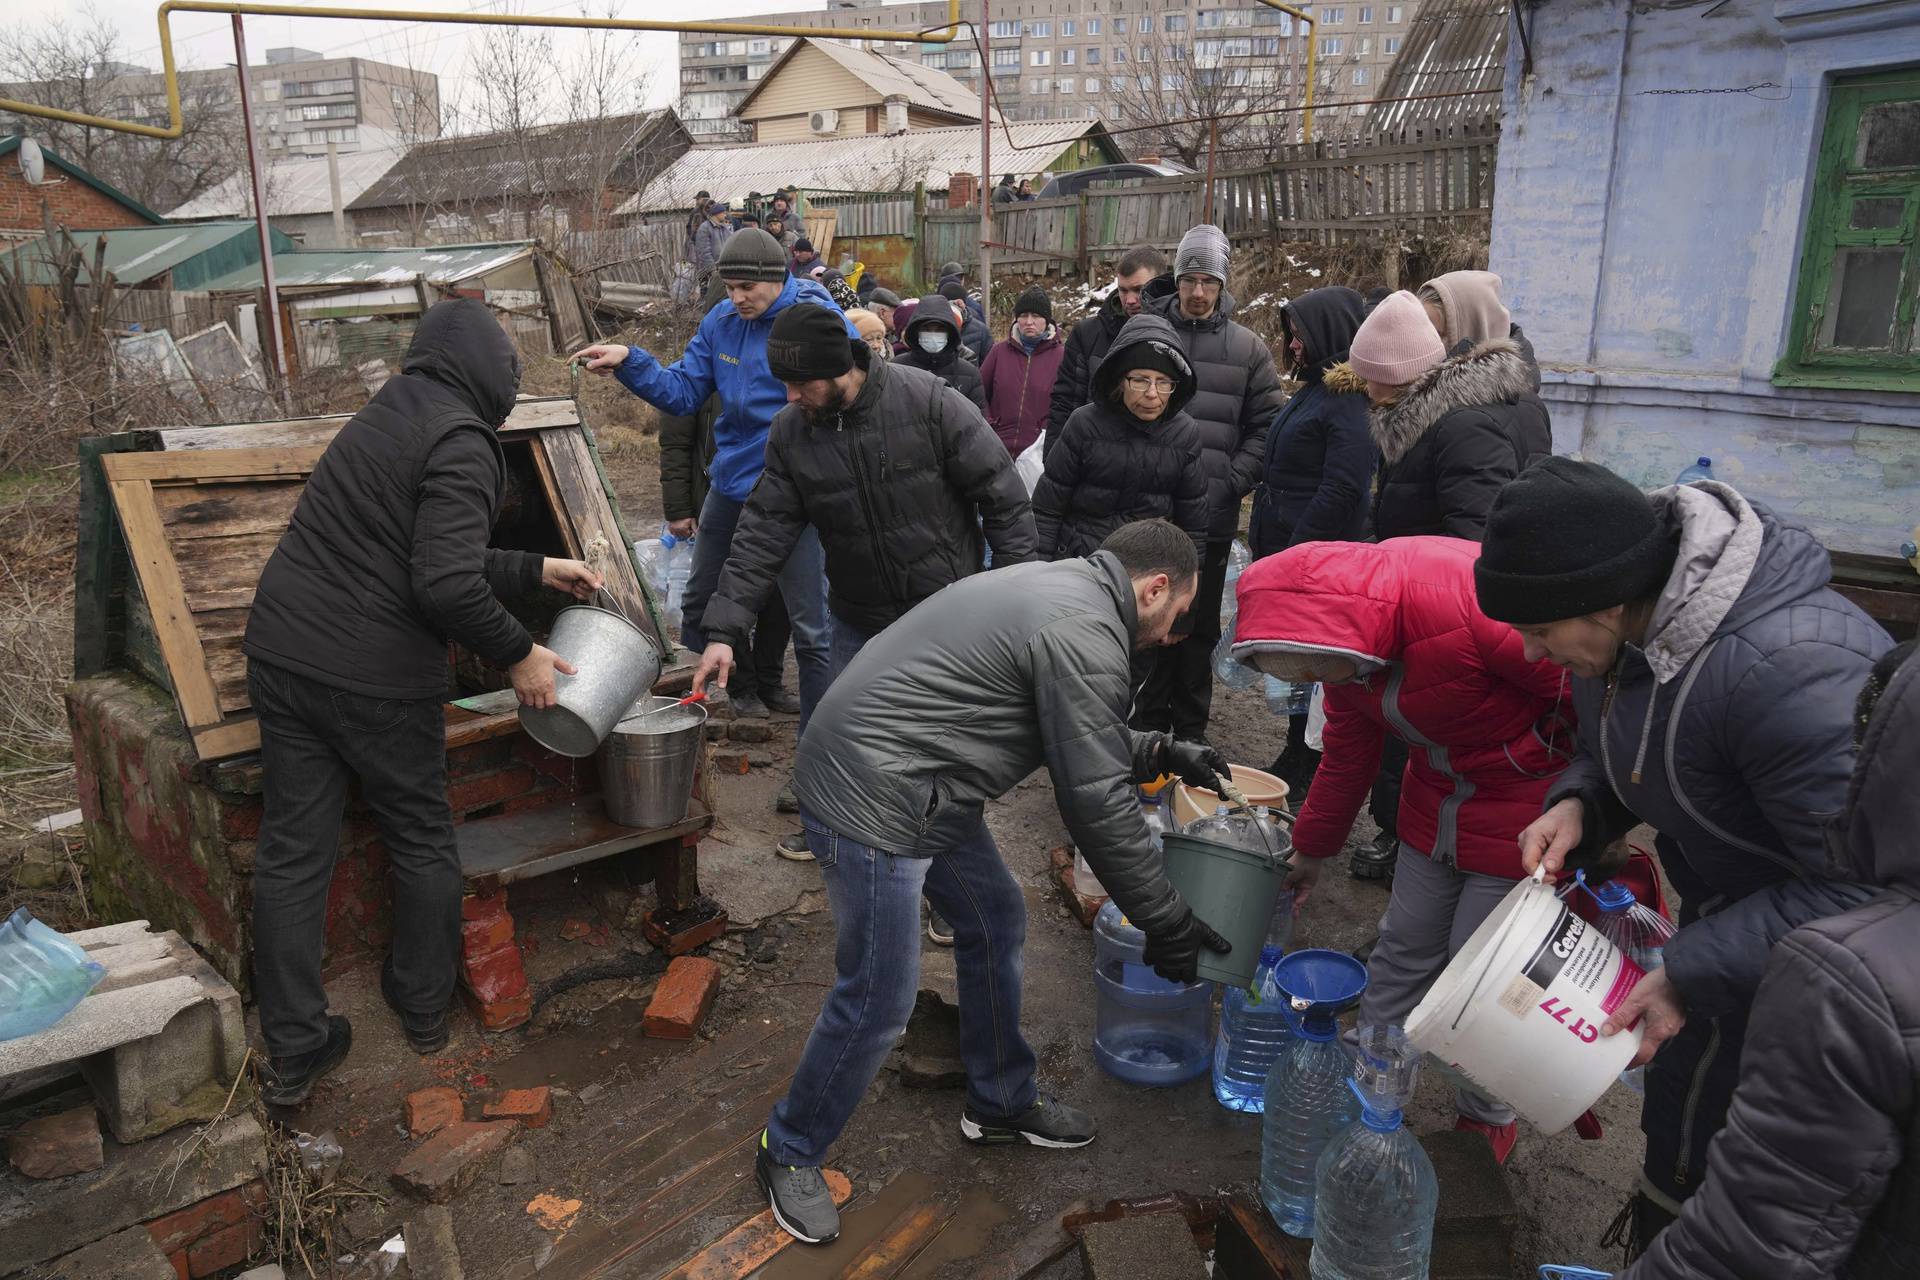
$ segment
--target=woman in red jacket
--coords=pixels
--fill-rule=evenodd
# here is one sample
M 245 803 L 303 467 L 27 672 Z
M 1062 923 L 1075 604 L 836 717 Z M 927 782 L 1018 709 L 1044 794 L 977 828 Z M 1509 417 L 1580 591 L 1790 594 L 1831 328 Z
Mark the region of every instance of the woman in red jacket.
M 1324 684 L 1326 717 L 1321 766 L 1293 830 L 1296 855 L 1290 881 L 1304 897 L 1325 861 L 1340 852 L 1375 777 L 1388 733 L 1406 740 L 1411 749 L 1400 801 L 1398 866 L 1360 1008 L 1360 1022 L 1400 1024 L 1475 929 L 1523 876 L 1517 834 L 1537 817 L 1549 784 L 1566 766 L 1574 743 L 1565 675 L 1549 662 L 1527 662 L 1517 633 L 1479 613 L 1472 576 L 1479 545 L 1450 537 L 1413 537 L 1377 543 L 1306 543 L 1256 562 L 1239 578 L 1235 657 L 1277 678 Z M 1514 1115 L 1504 1104 L 1462 1088 L 1457 1128 L 1484 1132 L 1502 1162 L 1514 1144 Z

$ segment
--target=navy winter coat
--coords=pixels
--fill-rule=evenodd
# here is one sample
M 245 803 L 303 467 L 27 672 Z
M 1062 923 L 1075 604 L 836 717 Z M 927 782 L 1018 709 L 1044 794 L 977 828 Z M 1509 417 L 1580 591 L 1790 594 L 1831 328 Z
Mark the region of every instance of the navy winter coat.
M 1334 391 L 1323 382 L 1327 369 L 1345 360 L 1353 337 L 1365 315 L 1364 299 L 1354 290 L 1338 286 L 1310 291 L 1294 300 L 1282 314 L 1288 338 L 1298 335 L 1305 349 L 1305 364 L 1295 372 L 1302 384 L 1273 421 L 1267 436 L 1264 477 L 1256 491 L 1249 536 L 1254 557 L 1263 557 L 1309 541 L 1356 541 L 1364 537 L 1376 451 L 1369 429 L 1368 402 L 1364 392 Z

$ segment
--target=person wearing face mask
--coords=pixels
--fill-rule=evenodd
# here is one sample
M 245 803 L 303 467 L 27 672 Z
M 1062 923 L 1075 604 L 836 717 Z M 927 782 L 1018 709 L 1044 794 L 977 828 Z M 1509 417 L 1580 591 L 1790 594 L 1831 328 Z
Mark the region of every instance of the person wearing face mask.
M 961 328 L 947 299 L 940 294 L 929 294 L 918 301 L 903 333 L 903 350 L 896 360 L 896 364 L 930 373 L 970 401 L 984 418 L 987 412 L 985 391 L 978 367 L 963 355 Z
M 1163 254 L 1148 245 L 1128 250 L 1116 263 L 1114 281 L 1096 313 L 1075 324 L 1065 341 L 1061 366 L 1053 384 L 1043 453 L 1049 452 L 1074 411 L 1093 401 L 1092 375 L 1124 324 L 1143 309 L 1145 287 L 1167 269 Z
M 1529 654 L 1569 671 L 1580 724 L 1576 758 L 1544 796 L 1543 813 L 1520 834 L 1521 866 L 1559 878 L 1640 822 L 1659 831 L 1655 852 L 1685 905 L 1661 966 L 1638 984 L 1601 1030 L 1606 1035 L 1641 1018 L 1646 1153 L 1638 1186 L 1612 1232 L 1633 1257 L 1644 1251 L 1699 1186 L 1734 1089 L 1752 1001 L 1776 943 L 1800 925 L 1858 907 L 1871 891 L 1828 877 L 1825 816 L 1841 810 L 1854 757 L 1854 696 L 1892 639 L 1831 586 L 1830 556 L 1809 532 L 1716 480 L 1662 488 L 1649 495 L 1601 466 L 1552 456 L 1529 469 L 1494 499 L 1476 572 L 1478 600 L 1485 613 L 1515 627 Z
M 980 368 L 989 422 L 1015 458 L 1038 438 L 1045 426 L 1051 392 L 1065 352 L 1052 325 L 1051 302 L 1045 291 L 1035 286 L 1023 291 L 1016 300 L 1014 329 L 1010 336 L 991 350 Z
M 1360 1024 L 1401 1024 L 1436 977 L 1525 872 L 1516 842 L 1574 752 L 1570 691 L 1563 671 L 1529 654 L 1513 629 L 1484 615 L 1476 602 L 1473 570 L 1480 548 L 1462 540 L 1423 536 L 1379 543 L 1309 542 L 1254 562 L 1240 577 L 1233 657 L 1281 680 L 1323 683 L 1326 715 L 1322 762 L 1293 828 L 1295 854 L 1288 882 L 1303 900 L 1310 894 L 1325 861 L 1340 853 L 1373 781 L 1389 734 L 1414 744 L 1398 815 L 1400 864 L 1368 967 L 1368 985 L 1359 1007 Z M 1517 1136 L 1512 1109 L 1472 1089 L 1457 1092 L 1458 1129 L 1484 1133 L 1503 1163 Z
M 919 984 L 918 910 L 923 892 L 951 922 L 966 1090 L 956 1127 L 970 1144 L 1059 1149 L 1085 1147 L 1098 1135 L 1095 1119 L 1038 1088 L 1036 1056 L 1020 1029 L 1027 902 L 984 821 L 984 807 L 1044 766 L 1065 825 L 1131 923 L 1147 936 L 1145 962 L 1171 981 L 1192 982 L 1202 949 L 1231 950 L 1170 885 L 1137 800 L 1134 785 L 1168 771 L 1194 783 L 1227 764 L 1213 749 L 1127 728 L 1132 653 L 1162 644 L 1195 593 L 1198 562 L 1190 536 L 1160 520 L 1126 524 L 1088 557 L 996 569 L 940 589 L 869 641 L 829 692 L 798 752 L 796 783 L 838 931 L 835 981 L 782 1099 L 756 1144 L 755 1176 L 779 1226 L 804 1243 L 825 1244 L 841 1225 L 821 1167 L 906 1026 Z M 873 370 L 913 384 L 925 377 L 895 364 Z M 809 387 L 800 403 L 818 402 L 822 389 Z

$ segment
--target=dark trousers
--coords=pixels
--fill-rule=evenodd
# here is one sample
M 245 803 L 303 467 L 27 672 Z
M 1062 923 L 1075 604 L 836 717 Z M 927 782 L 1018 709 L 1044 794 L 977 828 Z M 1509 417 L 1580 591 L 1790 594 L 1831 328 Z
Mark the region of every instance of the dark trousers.
M 1187 616 L 1193 626 L 1188 636 L 1175 645 L 1154 651 L 1152 669 L 1136 697 L 1132 726 L 1141 731 L 1170 731 L 1178 738 L 1192 740 L 1204 739 L 1209 718 L 1212 694 L 1212 652 L 1220 637 L 1220 614 L 1231 541 L 1207 542 L 1202 558 L 1197 592 Z
M 374 816 L 389 855 L 394 939 L 386 973 L 394 999 L 409 1012 L 438 1013 L 451 1004 L 458 963 L 463 882 L 447 794 L 443 701 L 380 699 L 337 689 L 257 660 L 250 664 L 247 689 L 260 726 L 264 805 L 253 874 L 254 991 L 269 1057 L 293 1058 L 322 1048 L 327 1032 L 327 1001 L 321 978 L 326 908 L 350 781 L 358 780 L 362 799 Z
M 1383 834 L 1391 838 L 1397 838 L 1399 809 L 1405 771 L 1409 756 L 1408 743 L 1390 732 L 1385 739 L 1380 768 L 1372 787 L 1369 802 L 1369 813 Z
M 751 644 L 736 654 L 736 666 L 731 679 L 739 688 L 756 691 L 763 695 L 778 693 L 783 687 L 785 652 L 791 637 L 791 625 L 782 596 L 777 585 L 758 615 Z

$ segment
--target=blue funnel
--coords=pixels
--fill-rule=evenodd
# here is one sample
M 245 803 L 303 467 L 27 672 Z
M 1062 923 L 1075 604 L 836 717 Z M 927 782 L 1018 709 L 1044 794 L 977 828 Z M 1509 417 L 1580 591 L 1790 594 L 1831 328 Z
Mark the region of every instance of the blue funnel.
M 1302 949 L 1284 956 L 1272 969 L 1276 986 L 1288 999 L 1290 1009 L 1299 1019 L 1298 1033 L 1305 1038 L 1320 1041 L 1331 1040 L 1337 1032 L 1337 1016 L 1357 1003 L 1367 984 L 1366 965 L 1347 953 L 1324 949 Z

